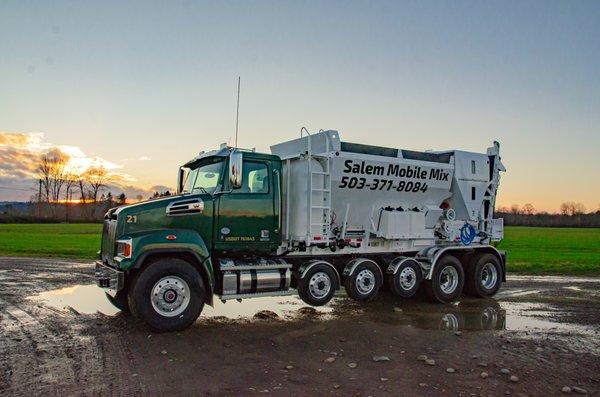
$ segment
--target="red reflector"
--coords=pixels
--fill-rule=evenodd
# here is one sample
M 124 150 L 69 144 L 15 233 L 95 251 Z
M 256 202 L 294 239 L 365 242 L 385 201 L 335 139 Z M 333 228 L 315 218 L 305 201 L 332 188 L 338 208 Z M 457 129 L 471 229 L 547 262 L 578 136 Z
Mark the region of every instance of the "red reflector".
M 316 240 L 321 240 L 321 237 L 319 236 L 314 236 L 313 239 Z
M 177 238 L 176 235 L 175 235 L 169 234 L 171 235 L 167 235 L 166 238 L 168 240 L 175 240 Z
M 358 242 L 362 242 L 363 239 L 362 238 L 358 238 L 357 241 Z
M 126 243 L 124 244 L 123 245 L 123 256 L 127 258 L 131 256 L 131 245 Z

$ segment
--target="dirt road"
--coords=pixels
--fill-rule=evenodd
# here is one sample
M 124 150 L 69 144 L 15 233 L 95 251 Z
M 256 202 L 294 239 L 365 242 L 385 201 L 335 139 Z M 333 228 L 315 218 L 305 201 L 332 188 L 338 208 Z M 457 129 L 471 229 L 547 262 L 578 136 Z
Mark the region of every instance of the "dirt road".
M 0 258 L 0 394 L 15 395 L 67 394 L 108 395 L 164 394 L 203 395 L 400 395 L 528 395 L 535 396 L 562 395 L 561 389 L 568 385 L 573 393 L 586 391 L 597 396 L 600 385 L 600 279 L 573 278 L 511 277 L 495 300 L 464 300 L 454 305 L 432 305 L 419 300 L 400 301 L 385 293 L 375 302 L 356 304 L 340 295 L 327 307 L 315 311 L 293 297 L 230 302 L 207 309 L 193 327 L 181 333 L 156 334 L 111 307 L 97 288 L 91 286 L 94 282 L 92 264 L 48 259 Z M 422 355 L 433 361 L 420 361 Z

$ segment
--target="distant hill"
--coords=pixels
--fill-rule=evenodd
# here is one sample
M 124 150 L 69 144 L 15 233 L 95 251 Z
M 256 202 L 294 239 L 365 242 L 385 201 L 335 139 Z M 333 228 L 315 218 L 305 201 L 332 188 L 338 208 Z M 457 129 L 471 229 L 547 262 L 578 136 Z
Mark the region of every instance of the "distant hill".
M 28 202 L 10 201 L 0 201 L 0 213 L 2 212 L 13 211 L 22 212 L 27 210 L 28 209 L 30 204 Z

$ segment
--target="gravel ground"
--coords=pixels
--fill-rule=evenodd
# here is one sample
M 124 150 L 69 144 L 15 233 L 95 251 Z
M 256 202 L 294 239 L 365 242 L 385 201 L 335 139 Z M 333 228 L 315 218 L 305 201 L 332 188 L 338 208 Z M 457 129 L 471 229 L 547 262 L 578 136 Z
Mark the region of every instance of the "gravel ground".
M 15 395 L 132 395 L 141 394 L 246 395 L 261 394 L 288 395 L 424 395 L 481 396 L 513 395 L 541 396 L 586 393 L 597 396 L 600 386 L 600 279 L 586 278 L 511 276 L 495 299 L 483 300 L 464 299 L 454 305 L 433 305 L 418 299 L 401 301 L 384 292 L 375 302 L 358 304 L 340 295 L 324 308 L 312 309 L 293 297 L 270 298 L 220 304 L 208 309 L 191 328 L 179 333 L 156 334 L 108 305 L 100 290 L 93 287 L 93 264 L 50 259 L 0 258 L 0 394 Z

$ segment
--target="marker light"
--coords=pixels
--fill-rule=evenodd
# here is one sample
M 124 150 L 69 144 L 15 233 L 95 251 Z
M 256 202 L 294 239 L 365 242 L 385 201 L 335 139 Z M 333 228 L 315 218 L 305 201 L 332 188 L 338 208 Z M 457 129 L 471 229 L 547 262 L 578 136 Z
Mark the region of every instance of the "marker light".
M 124 258 L 131 258 L 132 248 L 132 244 L 131 239 L 127 240 L 118 240 L 117 243 L 117 255 L 118 255 Z

